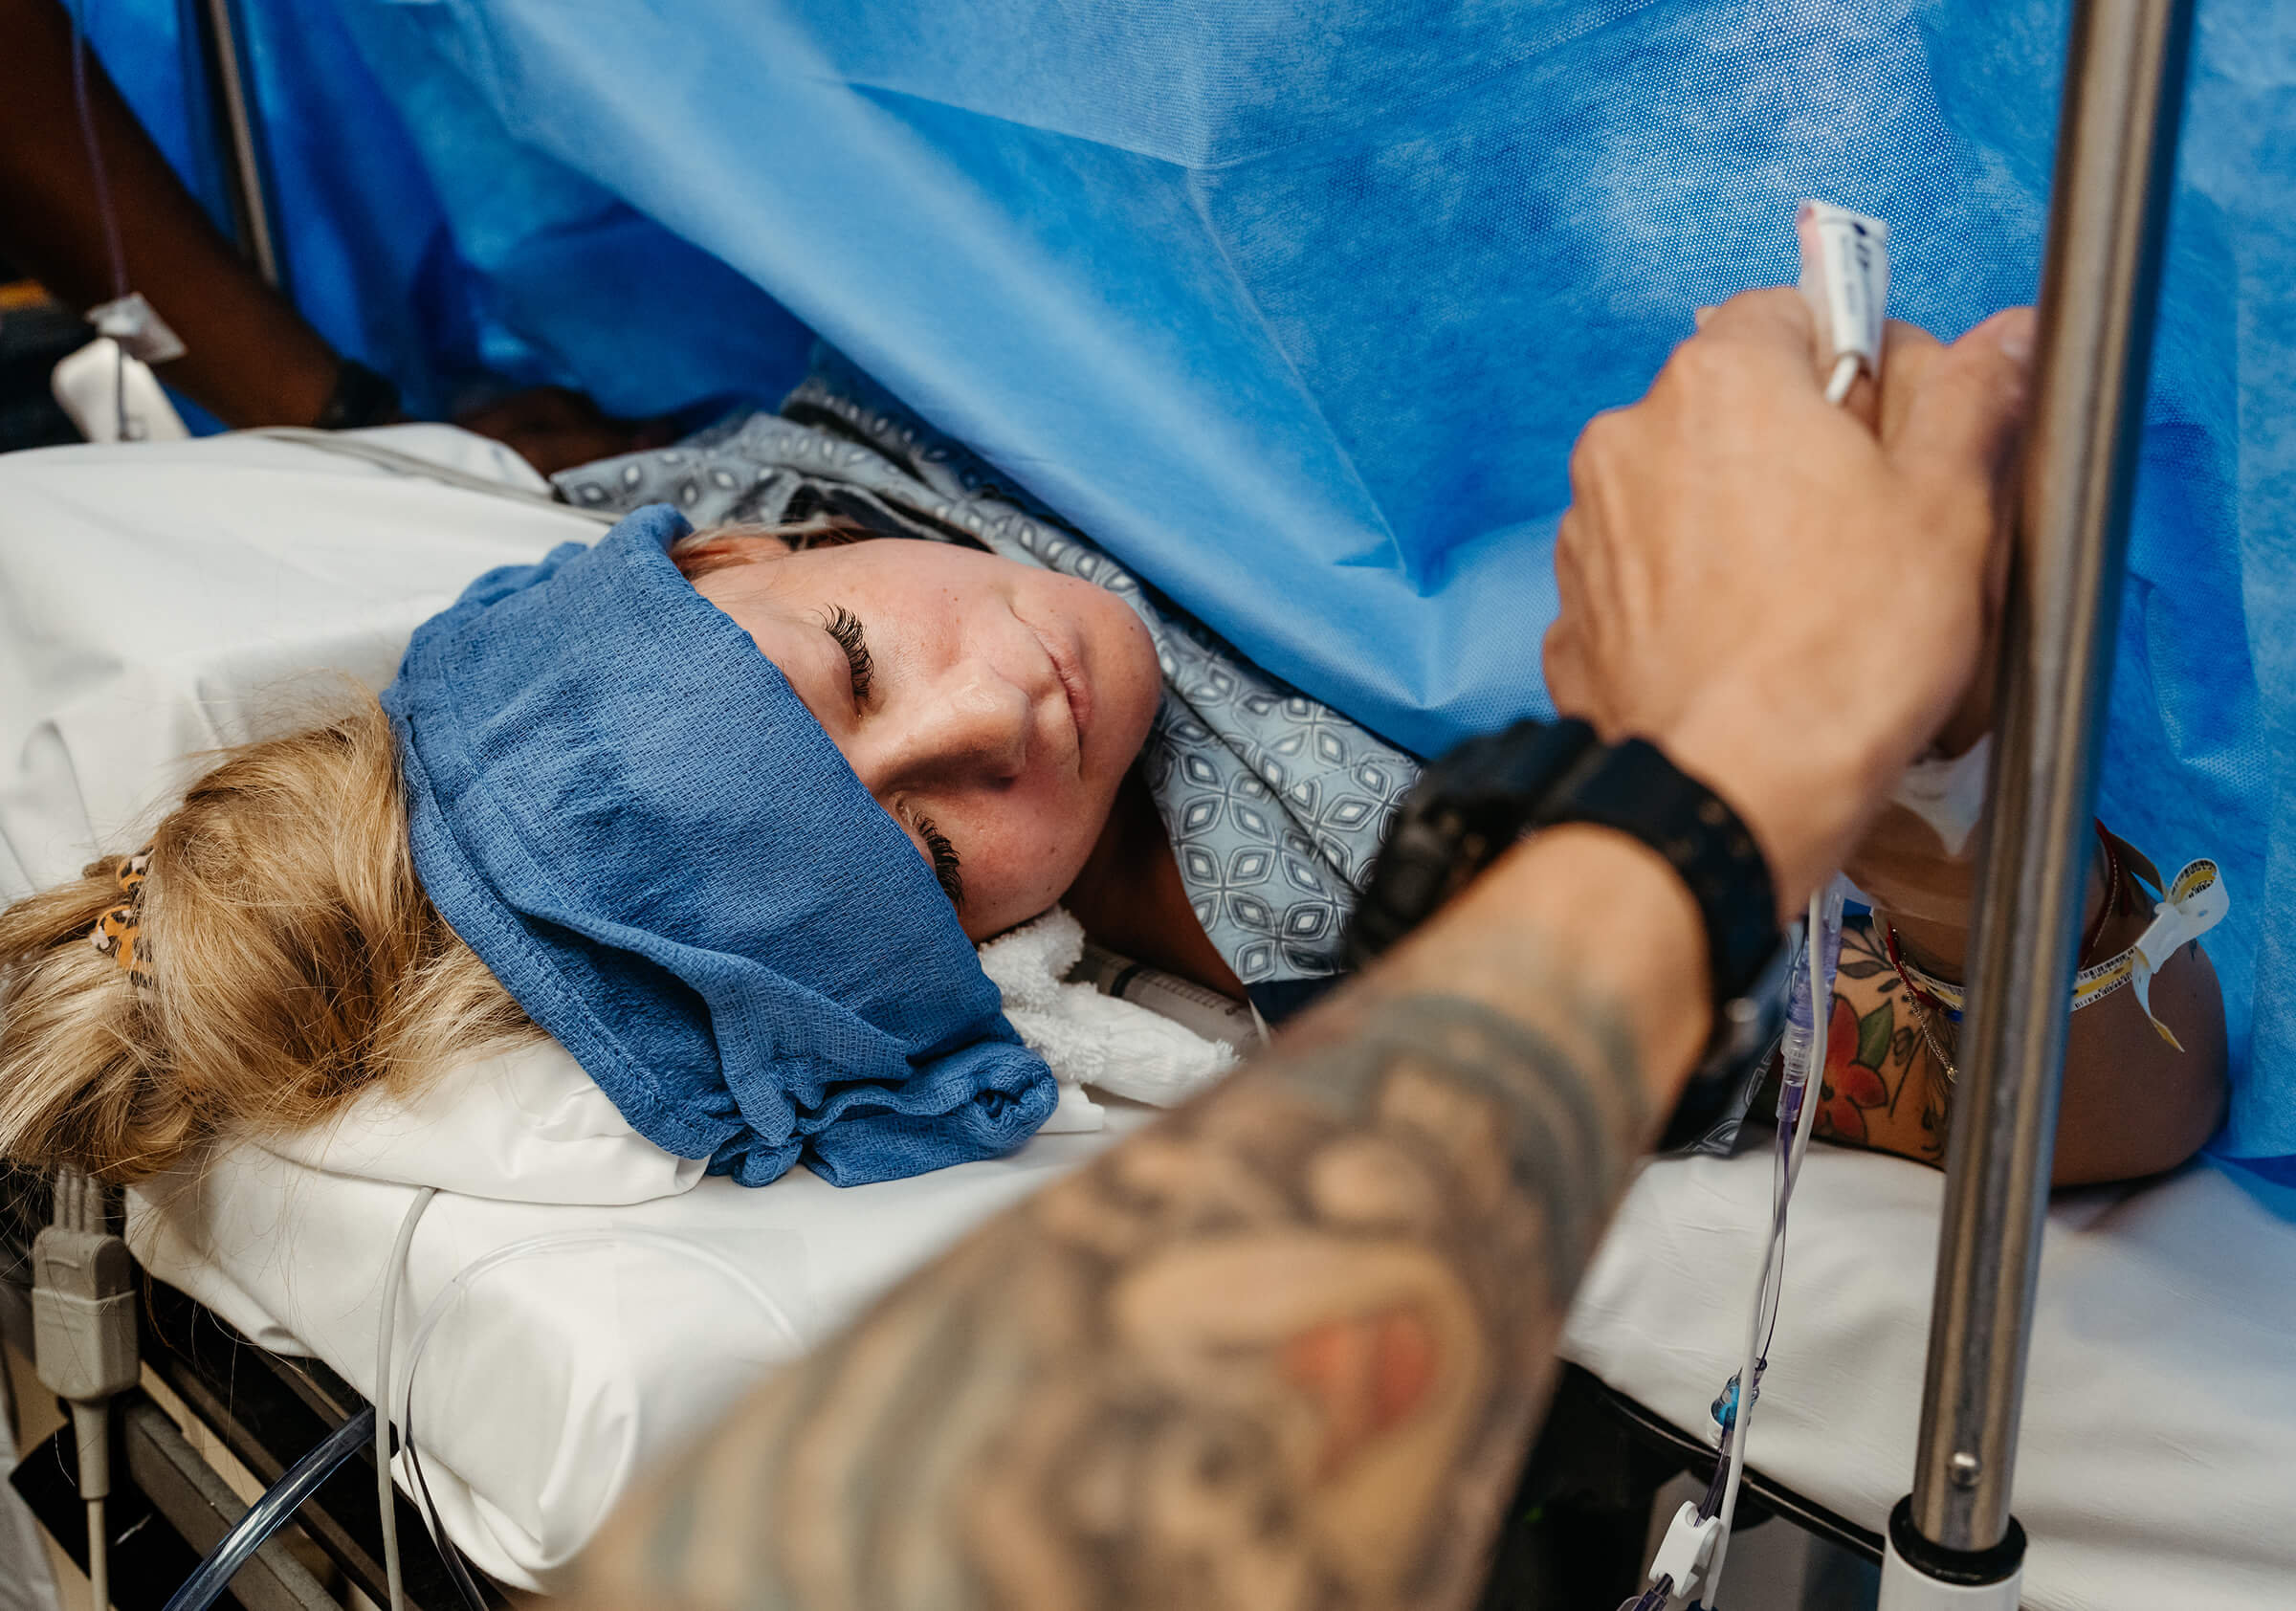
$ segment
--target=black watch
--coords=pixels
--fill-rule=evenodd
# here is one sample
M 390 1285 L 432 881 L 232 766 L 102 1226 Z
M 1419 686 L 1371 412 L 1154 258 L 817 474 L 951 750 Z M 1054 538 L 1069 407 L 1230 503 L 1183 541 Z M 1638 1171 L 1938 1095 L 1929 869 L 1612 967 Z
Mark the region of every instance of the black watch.
M 392 381 L 356 360 L 341 359 L 334 387 L 313 425 L 315 429 L 329 430 L 350 430 L 398 422 L 402 418 L 400 395 Z
M 1787 956 L 1776 912 L 1775 888 L 1766 859 L 1752 834 L 1729 805 L 1641 739 L 1603 747 L 1586 722 L 1529 720 L 1462 744 L 1428 767 L 1391 823 L 1347 933 L 1346 953 L 1349 967 L 1360 967 L 1425 920 L 1526 833 L 1577 821 L 1611 828 L 1646 843 L 1676 870 L 1700 908 L 1708 940 L 1715 1025 L 1700 1065 L 1662 1138 L 1664 1148 L 1685 1145 L 1703 1137 L 1776 1044 L 1782 1021 Z

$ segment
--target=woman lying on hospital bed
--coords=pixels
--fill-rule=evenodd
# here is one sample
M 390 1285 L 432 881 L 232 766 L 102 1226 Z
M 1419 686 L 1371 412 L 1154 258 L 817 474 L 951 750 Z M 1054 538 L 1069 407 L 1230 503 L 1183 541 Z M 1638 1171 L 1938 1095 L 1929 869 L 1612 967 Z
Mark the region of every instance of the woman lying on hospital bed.
M 408 1082 L 550 1029 L 651 1139 L 755 1183 L 803 1159 L 838 1181 L 880 1179 L 1009 1149 L 1045 1120 L 1051 1084 L 1012 1038 L 966 949 L 1064 904 L 1107 947 L 1283 1017 L 1336 973 L 1341 930 L 1386 818 L 1418 771 L 1414 759 L 1268 674 L 829 354 L 779 415 L 733 420 L 678 448 L 565 473 L 562 496 L 613 513 L 669 501 L 706 524 L 643 516 L 568 563 L 494 573 L 419 634 L 384 712 L 370 703 L 334 723 L 238 750 L 192 787 L 135 857 L 112 856 L 0 916 L 0 1153 L 127 1181 L 171 1166 L 210 1137 L 317 1125 L 376 1081 Z M 1954 1029 L 1936 986 L 1959 977 L 1970 871 L 1908 812 L 1891 812 L 1847 870 L 1878 907 L 1844 941 L 1820 1134 L 1935 1163 L 1953 1091 Z M 2150 996 L 2166 1039 L 2124 988 L 2073 1016 L 2056 1165 L 2062 1182 L 2138 1177 L 2181 1163 L 2213 1131 L 2224 1101 L 2224 1029 L 2213 970 L 2196 944 L 2162 966 Z M 2100 832 L 2084 921 L 2083 965 L 2125 951 L 2152 916 L 2132 850 Z M 775 669 L 719 659 L 726 621 Z M 505 838 L 487 812 L 535 817 Z M 543 715 L 484 726 L 520 701 Z

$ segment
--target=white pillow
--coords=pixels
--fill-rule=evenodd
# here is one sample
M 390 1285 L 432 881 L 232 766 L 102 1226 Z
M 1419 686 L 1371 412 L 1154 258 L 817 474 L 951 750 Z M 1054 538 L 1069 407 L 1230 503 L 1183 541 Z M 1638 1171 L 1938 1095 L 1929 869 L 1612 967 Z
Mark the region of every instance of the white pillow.
M 389 679 L 412 629 L 485 569 L 537 559 L 561 541 L 595 538 L 596 519 L 533 498 L 546 485 L 508 450 L 450 427 L 418 424 L 346 434 L 501 481 L 512 497 L 428 481 L 299 443 L 240 434 L 186 442 L 72 447 L 0 454 L 0 899 L 73 875 L 93 854 L 122 849 L 199 767 L 195 753 L 289 729 L 324 708 L 348 680 L 377 690 Z
M 702 1179 L 706 1160 L 677 1159 L 640 1136 L 561 1044 L 545 1038 L 505 1053 L 472 1061 L 427 1079 L 404 1103 L 381 1088 L 364 1092 L 321 1127 L 260 1142 L 263 1151 L 331 1175 L 437 1188 L 469 1196 L 535 1203 L 607 1205 L 640 1203 L 687 1191 Z
M 344 434 L 511 487 L 514 497 L 440 483 L 302 443 L 245 434 L 174 443 L 64 448 L 0 455 L 0 901 L 73 875 L 98 853 L 127 850 L 202 764 L 198 753 L 288 730 L 326 710 L 347 679 L 373 690 L 387 682 L 413 629 L 487 568 L 536 560 L 563 541 L 594 540 L 597 519 L 536 501 L 548 485 L 508 449 L 451 427 L 419 424 Z M 562 1047 L 547 1041 L 444 1073 L 406 1103 L 370 1092 L 323 1129 L 267 1145 L 279 1156 L 329 1172 L 525 1203 L 612 1204 L 686 1191 L 703 1170 L 640 1138 Z

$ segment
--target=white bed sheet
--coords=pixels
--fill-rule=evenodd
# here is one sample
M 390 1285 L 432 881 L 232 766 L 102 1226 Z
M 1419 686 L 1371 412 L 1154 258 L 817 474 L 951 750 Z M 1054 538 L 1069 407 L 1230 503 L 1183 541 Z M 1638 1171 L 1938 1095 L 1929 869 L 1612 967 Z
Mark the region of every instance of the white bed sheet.
M 631 1477 L 729 1405 L 755 1373 L 822 1336 L 944 1245 L 1144 1121 L 1145 1111 L 1115 1107 L 1108 1133 L 1040 1137 L 1010 1159 L 842 1192 L 801 1171 L 760 1192 L 716 1181 L 635 1205 L 533 1204 L 442 1195 L 425 1217 L 414 1246 L 398 1337 L 458 1270 L 497 1246 L 560 1229 L 647 1227 L 709 1250 L 764 1287 L 781 1313 L 768 1313 L 722 1273 L 641 1243 L 537 1256 L 474 1284 L 421 1367 L 415 1423 L 451 1531 L 488 1570 L 513 1583 L 548 1585 Z M 2031 1537 L 2025 1602 L 2040 1611 L 2285 1608 L 2296 1566 L 2296 1230 L 2205 1166 L 2146 1188 L 2068 1194 L 2050 1216 L 2015 1508 Z M 1877 1532 L 1910 1481 L 1925 1350 L 1940 1176 L 1896 1159 L 1814 1148 L 1798 1197 L 1781 1316 L 1750 1452 L 1757 1468 L 1821 1505 Z M 140 1203 L 130 1238 L 145 1263 L 270 1347 L 317 1354 L 364 1391 L 370 1390 L 382 1269 L 412 1187 L 320 1172 L 249 1147 Z M 1644 1171 L 1580 1292 L 1563 1353 L 1677 1425 L 1694 1429 L 1735 1363 L 1768 1194 L 1769 1161 L 1759 1156 L 1664 1161 Z
M 452 1529 L 488 1570 L 513 1583 L 539 1583 L 575 1551 L 629 1473 L 722 1405 L 756 1370 L 827 1329 L 961 1231 L 1141 1121 L 1120 1109 L 1104 1134 L 1041 1137 L 1011 1159 L 841 1193 L 801 1171 L 759 1193 L 709 1181 L 644 1147 L 548 1046 L 475 1069 L 390 1124 L 276 1155 L 247 1147 L 138 1200 L 133 1239 L 149 1265 L 271 1346 L 317 1353 L 357 1385 L 370 1386 L 383 1263 L 417 1181 L 444 1186 L 415 1241 L 401 1338 L 430 1297 L 487 1249 L 555 1229 L 652 1226 L 710 1247 L 766 1286 L 784 1314 L 771 1316 L 720 1274 L 638 1244 L 541 1256 L 503 1269 L 470 1291 L 423 1366 L 416 1421 Z M 529 560 L 599 527 L 572 513 L 399 476 L 297 444 L 241 438 L 0 456 L 0 899 L 63 875 L 134 828 L 166 794 L 174 757 L 298 720 L 341 673 L 378 687 L 414 627 L 487 565 Z M 2034 1539 L 2026 1590 L 2037 1608 L 2283 1607 L 2296 1561 L 2296 1231 L 2215 1173 L 2199 1169 L 2144 1191 L 2083 1193 L 2057 1205 L 2046 1247 L 2016 1509 Z M 1752 1448 L 1757 1466 L 1813 1499 L 1876 1530 L 1909 1479 L 1926 1335 L 1939 1177 L 1910 1164 L 1818 1148 L 1799 1192 L 1778 1337 Z M 1663 1163 L 1645 1173 L 1590 1275 L 1566 1338 L 1569 1355 L 1677 1424 L 1694 1428 L 1736 1359 L 1769 1185 L 1766 1159 Z M 540 480 L 502 449 L 443 427 L 407 427 L 379 438 L 531 493 Z
M 531 499 L 548 486 L 508 449 L 447 426 L 412 425 L 351 433 L 530 495 L 511 499 L 404 475 L 304 445 L 255 436 L 29 451 L 0 455 L 0 899 L 73 874 L 99 849 L 118 849 L 189 775 L 180 758 L 292 728 L 339 697 L 345 680 L 376 690 L 388 681 L 414 628 L 490 566 L 536 560 L 562 541 L 596 538 L 596 520 Z
M 2030 1537 L 2023 1599 L 2036 1611 L 2284 1611 L 2296 1598 L 2296 1229 L 2205 1164 L 2152 1185 L 2061 1194 L 2044 1241 L 2013 1509 Z M 1749 1445 L 1750 1463 L 1787 1487 L 1876 1533 L 1910 1484 L 1928 1335 L 1942 1176 L 1908 1161 L 1820 1146 L 1811 1149 L 1794 1202 L 1780 1315 Z M 1645 1171 L 1583 1284 L 1562 1351 L 1613 1386 L 1684 1429 L 1704 1432 L 1710 1403 L 1738 1365 L 1771 1184 L 1767 1151 L 1729 1159 L 1673 1159 Z
M 515 1586 L 542 1587 L 580 1550 L 632 1477 L 675 1449 L 768 1369 L 836 1328 L 870 1299 L 977 1225 L 1144 1122 L 1153 1110 L 1105 1097 L 1109 1124 L 1102 1132 L 1037 1137 L 1012 1156 L 869 1186 L 836 1189 L 802 1168 L 755 1190 L 719 1179 L 667 1181 L 668 1194 L 638 1203 L 514 1202 L 445 1191 L 424 1212 L 411 1246 L 394 1335 L 401 1362 L 426 1307 L 474 1260 L 526 1238 L 591 1230 L 621 1238 L 527 1256 L 474 1280 L 449 1310 L 416 1372 L 413 1423 L 430 1485 L 450 1533 L 483 1569 Z M 416 1186 L 374 1174 L 480 1182 L 495 1149 L 457 1133 L 478 1093 L 517 1077 L 529 1092 L 585 1078 L 559 1048 L 549 1045 L 481 1066 L 462 1103 L 435 1102 L 430 1123 L 396 1126 L 405 1143 L 389 1158 L 361 1157 L 366 1176 L 325 1172 L 250 1145 L 131 1195 L 128 1242 L 147 1269 L 198 1298 L 255 1341 L 280 1352 L 316 1355 L 371 1399 L 384 1269 Z M 643 1139 L 600 1124 L 579 1141 L 557 1142 L 530 1127 L 513 1145 L 525 1164 L 501 1188 L 563 1196 L 593 1169 L 611 1194 L 647 1179 L 646 1155 L 671 1162 Z M 769 1311 L 724 1271 L 628 1234 L 670 1235 L 740 1272 L 772 1303 Z M 558 1104 L 492 1102 L 478 1131 L 509 1136 L 499 1114 Z M 582 1149 L 556 1165 L 537 1158 L 563 1145 Z

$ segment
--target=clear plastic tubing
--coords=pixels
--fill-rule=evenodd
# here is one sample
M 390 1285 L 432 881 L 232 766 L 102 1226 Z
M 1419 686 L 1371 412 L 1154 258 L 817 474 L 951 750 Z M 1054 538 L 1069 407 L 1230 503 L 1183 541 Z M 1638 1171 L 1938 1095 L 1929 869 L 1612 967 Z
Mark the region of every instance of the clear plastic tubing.
M 224 1592 L 232 1578 L 325 1480 L 368 1444 L 375 1430 L 375 1410 L 365 1406 L 305 1455 L 253 1505 L 166 1603 L 165 1611 L 206 1611 Z

